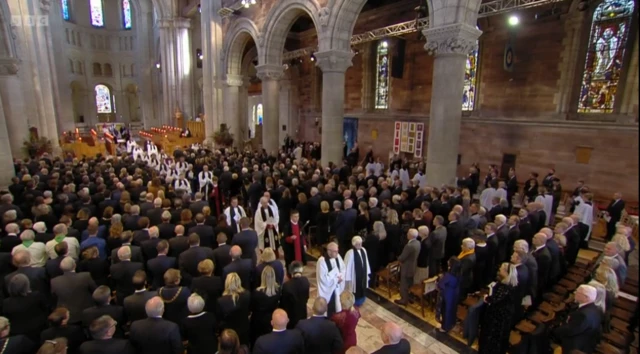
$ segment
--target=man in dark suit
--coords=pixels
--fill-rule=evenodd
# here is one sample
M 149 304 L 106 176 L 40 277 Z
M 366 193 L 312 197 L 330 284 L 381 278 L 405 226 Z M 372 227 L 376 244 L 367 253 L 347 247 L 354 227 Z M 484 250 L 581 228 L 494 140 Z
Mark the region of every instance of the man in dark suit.
M 169 240 L 175 236 L 175 225 L 171 224 L 171 212 L 164 210 L 161 216 L 162 222 L 158 225 L 159 233 L 159 239 Z
M 163 286 L 164 286 L 164 275 L 167 270 L 172 268 L 176 268 L 176 257 L 168 257 L 167 254 L 169 250 L 169 244 L 166 240 L 162 240 L 156 245 L 157 257 L 147 260 L 147 270 L 151 279 L 151 289 L 156 290 Z
M 625 203 L 622 199 L 621 193 L 617 192 L 613 195 L 613 200 L 609 204 L 606 210 L 607 215 L 610 219 L 607 223 L 607 239 L 610 240 L 616 232 L 616 223 L 620 221 L 623 212 L 625 208 Z
M 242 251 L 242 258 L 251 260 L 254 267 L 257 265 L 257 255 L 256 250 L 258 247 L 258 236 L 256 231 L 250 228 L 251 219 L 244 217 L 239 220 L 241 232 L 233 236 L 232 245 L 236 245 L 240 247 Z
M 461 241 L 461 253 L 463 256 L 459 259 L 460 265 L 460 273 L 459 296 L 458 301 L 461 302 L 465 300 L 474 282 L 474 276 L 473 272 L 476 262 L 476 255 L 472 252 L 475 248 L 475 241 L 470 238 L 466 238 Z
M 593 353 L 599 341 L 601 333 L 601 329 L 602 313 L 599 307 L 594 304 L 597 294 L 597 290 L 593 287 L 589 285 L 580 285 L 575 293 L 575 300 L 578 304 L 578 309 L 571 313 L 568 317 L 566 323 L 556 328 L 552 331 L 552 335 L 560 341 L 563 353 L 571 353 L 576 350 L 586 353 Z
M 154 227 L 149 228 L 149 240 L 143 241 L 140 245 L 145 261 L 155 258 L 157 255 L 157 247 L 160 241 L 159 236 L 159 232 L 158 228 L 154 226 Z
M 153 202 L 153 208 L 148 210 L 146 214 L 150 221 L 150 225 L 155 226 L 159 225 L 162 221 L 162 215 L 165 211 L 162 207 L 162 199 L 158 198 L 155 198 Z
M 436 276 L 439 272 L 441 265 L 445 256 L 445 245 L 447 237 L 447 228 L 443 226 L 444 222 L 444 218 L 437 214 L 433 219 L 434 231 L 427 237 L 426 244 L 429 251 L 428 257 L 429 271 L 429 277 Z
M 146 193 L 145 197 L 145 201 L 139 204 L 140 208 L 140 215 L 144 217 L 145 217 L 149 216 L 147 214 L 149 210 L 153 209 L 154 205 L 153 203 L 154 199 L 154 195 L 150 193 Z
M 132 233 L 129 231 L 124 231 L 121 236 L 122 243 L 121 247 L 126 246 L 130 248 L 131 256 L 131 261 L 136 262 L 143 263 L 144 261 L 142 250 L 139 246 L 135 246 L 131 244 L 132 238 Z M 120 247 L 113 249 L 111 253 L 111 265 L 118 263 L 120 261 L 117 255 Z
M 135 205 L 134 204 L 131 208 L 130 215 L 125 217 L 123 217 L 123 226 L 124 230 L 136 231 L 141 229 L 139 226 L 139 219 L 141 218 L 139 214 L 140 210 L 139 206 Z
M 66 307 L 69 311 L 70 315 L 69 324 L 75 324 L 81 322 L 82 318 L 82 314 L 84 310 L 94 305 L 92 294 L 97 287 L 89 272 L 75 273 L 76 264 L 72 257 L 65 257 L 60 264 L 64 274 L 51 280 L 51 291 L 54 301 L 56 307 Z
M 514 168 L 510 168 L 508 173 L 509 177 L 507 181 L 507 200 L 509 204 L 509 208 L 511 209 L 513 205 L 512 206 L 512 201 L 513 197 L 518 191 L 519 188 L 515 170 Z
M 260 336 L 255 343 L 253 350 L 253 354 L 270 354 L 274 353 L 291 354 L 301 354 L 305 353 L 305 346 L 301 332 L 294 330 L 287 330 L 288 317 L 286 312 L 281 309 L 277 309 L 273 312 L 272 317 L 271 324 L 273 328 L 273 332 Z
M 464 237 L 464 225 L 459 222 L 460 215 L 454 211 L 450 211 L 448 215 L 449 224 L 446 227 L 447 231 L 446 233 L 445 248 L 445 252 L 444 261 L 447 261 L 450 257 L 458 255 L 460 252 L 460 248 L 461 242 Z M 443 269 L 447 269 L 444 266 Z
M 335 323 L 326 318 L 327 307 L 327 303 L 325 299 L 321 297 L 317 297 L 314 302 L 313 307 L 313 315 L 309 318 L 298 322 L 295 328 L 300 331 L 304 339 L 305 353 L 313 354 L 314 353 L 336 353 L 343 349 L 343 341 L 339 330 Z
M 397 304 L 402 305 L 407 305 L 409 301 L 409 289 L 413 284 L 415 274 L 417 265 L 417 259 L 420 253 L 421 245 L 417 238 L 419 234 L 417 230 L 412 228 L 408 230 L 407 234 L 408 242 L 405 246 L 401 254 L 398 258 L 401 267 L 400 270 L 400 289 L 401 299 L 393 301 Z
M 7 287 L 13 277 L 18 274 L 24 274 L 29 279 L 32 291 L 37 291 L 45 295 L 49 294 L 49 281 L 45 269 L 42 267 L 33 267 L 29 265 L 31 262 L 31 257 L 29 251 L 18 251 L 13 256 L 13 263 L 17 268 L 17 270 L 9 274 L 4 277 L 4 291 L 5 297 L 9 297 Z
M 114 209 L 114 213 L 117 213 L 119 210 L 118 204 L 118 200 L 111 199 L 112 194 L 111 190 L 107 189 L 103 192 L 103 196 L 104 198 L 98 205 L 98 216 L 102 216 L 104 214 L 104 210 L 108 207 L 112 207 Z
M 189 247 L 189 238 L 184 235 L 184 226 L 180 225 L 176 225 L 174 231 L 175 229 L 175 237 L 168 240 L 169 244 L 169 255 L 178 259 L 182 252 L 186 251 Z
M 135 262 L 131 262 L 131 249 L 127 246 L 123 246 L 118 249 L 117 255 L 120 261 L 121 262 L 111 265 L 110 270 L 111 277 L 116 293 L 116 298 L 119 305 L 123 305 L 124 298 L 134 293 L 134 288 L 132 282 L 133 277 L 136 271 L 143 269 L 143 263 Z
M 242 252 L 240 246 L 232 246 L 230 251 L 230 255 L 232 260 L 223 270 L 223 275 L 222 277 L 223 281 L 226 280 L 227 275 L 231 273 L 237 273 L 241 280 L 242 286 L 245 289 L 250 289 L 251 287 L 254 267 L 252 265 L 250 260 L 241 258 Z
M 309 280 L 303 275 L 304 267 L 301 262 L 295 261 L 291 263 L 289 269 L 290 279 L 282 285 L 282 294 L 280 302 L 280 307 L 286 311 L 290 319 L 288 326 L 289 329 L 295 328 L 298 322 L 307 318 L 307 303 L 309 298 L 310 286 Z M 325 306 L 325 311 L 327 308 L 326 300 L 320 296 L 316 299 L 323 299 Z
M 218 247 L 212 251 L 214 257 L 213 261 L 215 265 L 214 274 L 216 276 L 221 277 L 224 267 L 231 263 L 231 258 L 230 254 L 231 246 L 227 244 L 227 238 L 226 234 L 221 232 L 217 235 L 217 239 Z
M 141 243 L 149 239 L 149 232 L 150 222 L 148 218 L 146 217 L 141 217 L 138 221 L 138 225 L 140 229 L 134 232 L 133 237 L 132 244 L 133 244 L 140 247 Z
M 86 328 L 90 328 L 93 321 L 104 315 L 108 315 L 118 323 L 115 336 L 117 338 L 124 338 L 124 334 L 123 327 L 125 323 L 124 320 L 124 310 L 122 306 L 114 305 L 110 305 L 111 297 L 111 291 L 109 287 L 102 285 L 97 288 L 94 291 L 92 296 L 95 303 L 95 306 L 85 309 L 82 314 L 82 325 Z
M 353 207 L 353 202 L 349 199 L 344 202 L 344 211 L 340 212 L 337 216 L 334 227 L 336 236 L 339 244 L 339 248 L 343 256 L 347 250 L 351 249 L 351 239 L 353 235 L 356 220 L 357 216 L 357 211 Z
M 520 219 L 518 225 L 520 236 L 520 238 L 525 240 L 531 244 L 533 236 L 538 231 L 534 231 L 534 229 L 530 219 L 529 214 L 526 208 L 519 209 L 518 215 Z
M 199 235 L 200 239 L 200 245 L 204 247 L 215 248 L 216 245 L 215 240 L 214 229 L 210 226 L 205 224 L 205 218 L 202 213 L 198 213 L 195 218 L 196 226 L 194 226 L 189 229 L 189 233 L 195 233 Z
M 500 214 L 495 217 L 496 230 L 496 234 L 498 241 L 498 251 L 496 257 L 496 264 L 500 264 L 508 260 L 510 255 L 507 253 L 508 245 L 508 239 L 509 229 L 507 225 L 507 220 L 505 216 Z
M 193 277 L 199 276 L 198 265 L 203 259 L 211 259 L 213 262 L 213 252 L 210 248 L 202 247 L 200 245 L 200 240 L 198 235 L 194 233 L 188 237 L 190 248 L 187 250 L 181 253 L 178 259 L 179 268 L 183 279 L 183 283 L 185 286 L 189 286 Z
M 574 224 L 572 217 L 565 217 L 562 219 L 562 223 L 567 225 L 567 229 L 562 230 L 563 225 L 560 224 L 556 226 L 556 232 L 561 232 L 566 238 L 565 256 L 564 257 L 569 265 L 572 265 L 576 262 L 580 247 L 580 243 L 582 239 L 579 230 L 579 226 Z
M 403 333 L 401 328 L 396 324 L 392 322 L 386 322 L 381 329 L 381 338 L 384 344 L 380 349 L 372 353 L 375 354 L 410 354 L 411 351 L 410 344 L 407 340 L 403 338 Z
M 146 272 L 139 270 L 134 273 L 132 282 L 135 290 L 133 294 L 128 296 L 124 300 L 124 311 L 126 319 L 131 322 L 146 318 L 145 306 L 146 302 L 158 293 L 154 291 L 149 291 L 146 289 L 147 281 Z
M 61 242 L 55 245 L 54 250 L 56 252 L 57 258 L 47 260 L 44 267 L 46 271 L 48 279 L 52 279 L 63 274 L 63 272 L 60 268 L 60 264 L 63 259 L 68 255 L 68 246 L 66 242 Z
M 131 343 L 137 352 L 142 353 L 173 354 L 182 354 L 184 350 L 178 325 L 162 318 L 164 311 L 164 302 L 160 297 L 156 296 L 147 301 L 145 308 L 148 318 L 136 321 L 132 323 L 129 336 Z
M 105 354 L 109 353 L 130 354 L 136 354 L 135 350 L 131 345 L 128 340 L 124 339 L 113 338 L 116 332 L 117 322 L 108 315 L 103 315 L 92 322 L 89 328 L 93 340 L 85 342 L 80 346 L 79 351 L 80 354 Z
M 7 234 L 1 233 L 3 234 L 2 241 L 0 244 L 0 252 L 11 253 L 14 247 L 21 244 L 23 242 L 20 238 L 20 226 L 16 223 L 11 223 L 6 225 L 4 230 Z
M 532 244 L 534 248 L 530 254 L 535 258 L 537 265 L 537 292 L 535 295 L 535 299 L 540 299 L 541 295 L 545 292 L 551 283 L 550 273 L 552 262 L 551 254 L 546 245 L 546 235 L 542 233 L 539 233 L 534 236 Z
M 508 219 L 507 223 L 508 227 L 507 240 L 507 247 L 506 254 L 511 254 L 513 250 L 513 246 L 516 241 L 520 239 L 520 230 L 518 225 L 520 218 L 515 215 L 511 215 Z
M 524 260 L 522 256 L 518 252 L 514 252 L 511 256 L 510 261 L 515 267 L 517 271 L 518 284 L 514 293 L 513 301 L 514 309 L 515 309 L 513 318 L 512 325 L 514 325 L 520 321 L 524 313 L 524 309 L 522 305 L 522 301 L 529 291 L 529 286 L 530 276 L 528 271 L 528 267 L 524 264 Z

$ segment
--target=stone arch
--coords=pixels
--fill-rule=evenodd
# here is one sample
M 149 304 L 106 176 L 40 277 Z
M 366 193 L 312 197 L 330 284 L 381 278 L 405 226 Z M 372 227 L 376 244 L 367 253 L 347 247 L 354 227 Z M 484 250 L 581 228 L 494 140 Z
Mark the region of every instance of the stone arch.
M 282 65 L 282 57 L 287 34 L 297 18 L 305 14 L 311 18 L 317 31 L 318 45 L 321 51 L 329 48 L 329 43 L 327 43 L 325 33 L 321 24 L 329 20 L 321 12 L 325 13 L 327 8 L 322 9 L 316 0 L 288 0 L 279 2 L 270 10 L 263 27 L 262 36 L 257 43 L 258 47 L 262 47 L 262 53 L 259 53 L 259 64 Z
M 254 47 L 247 52 L 242 60 L 241 69 L 240 73 L 243 75 L 247 75 L 249 69 L 252 64 L 252 62 L 258 58 L 258 52 L 257 47 Z
M 224 37 L 223 52 L 224 67 L 227 74 L 240 75 L 242 71 L 242 57 L 245 47 L 252 38 L 260 54 L 261 48 L 258 43 L 259 43 L 260 34 L 257 27 L 254 22 L 246 18 L 240 18 L 234 22 Z

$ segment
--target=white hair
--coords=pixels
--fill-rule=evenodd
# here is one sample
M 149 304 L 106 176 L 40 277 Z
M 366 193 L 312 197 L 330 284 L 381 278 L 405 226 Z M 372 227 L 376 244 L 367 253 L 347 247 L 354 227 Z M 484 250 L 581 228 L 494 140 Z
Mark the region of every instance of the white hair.
M 363 241 L 361 237 L 359 236 L 354 236 L 351 241 L 351 243 L 354 247 L 355 246 L 358 244 L 362 244 Z
M 584 296 L 588 299 L 588 303 L 592 303 L 596 300 L 597 296 L 597 289 L 590 285 L 583 284 L 578 287 L 577 291 L 578 291 L 582 292 Z
M 470 250 L 475 248 L 475 242 L 473 239 L 469 238 L 466 238 L 462 240 L 462 244 L 466 249 Z
M 199 295 L 196 293 L 194 293 L 188 298 L 187 303 L 188 308 L 191 313 L 196 314 L 202 312 L 205 306 L 205 302 L 203 298 Z
M 376 207 L 378 203 L 378 199 L 376 198 L 369 198 L 369 205 L 371 208 Z M 372 189 L 374 189 L 373 187 Z
M 31 230 L 25 230 L 21 233 L 20 238 L 23 241 L 32 241 L 35 239 L 35 235 L 33 231 Z
M 522 239 L 518 240 L 517 239 L 514 243 L 514 249 L 519 250 L 523 251 L 521 252 L 528 253 L 529 251 L 529 245 L 527 241 Z
M 500 221 L 500 224 L 502 224 L 506 223 L 507 220 L 505 216 L 501 214 L 500 214 L 496 216 L 495 219 L 496 222 Z
M 43 233 L 47 231 L 46 225 L 44 222 L 38 221 L 40 222 L 36 222 L 32 227 L 32 229 L 39 233 Z

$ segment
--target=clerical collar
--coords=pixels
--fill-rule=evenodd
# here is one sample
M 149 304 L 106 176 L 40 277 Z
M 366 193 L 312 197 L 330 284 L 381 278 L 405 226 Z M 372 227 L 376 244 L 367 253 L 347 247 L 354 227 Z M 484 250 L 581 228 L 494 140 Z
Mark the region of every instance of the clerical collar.
M 516 225 L 510 225 L 509 228 L 510 229 L 514 228 Z
M 539 250 L 547 246 L 545 245 L 547 244 L 543 244 L 540 246 L 536 247 L 536 250 L 535 248 L 534 252 Z
M 487 239 L 495 235 L 495 233 L 492 233 L 487 235 Z
M 206 312 L 204 311 L 198 314 L 193 315 L 189 315 L 188 318 L 195 318 L 203 316 Z
M 226 243 L 219 243 L 218 246 L 219 247 L 226 245 Z
M 591 304 L 589 303 L 583 303 L 578 305 L 579 307 L 577 308 L 581 308 L 585 306 Z
M 135 290 L 134 293 L 140 293 L 148 291 L 145 289 L 139 289 L 141 290 Z
M 273 332 L 282 332 L 286 331 L 286 327 L 285 329 L 277 330 L 279 329 L 273 329 Z

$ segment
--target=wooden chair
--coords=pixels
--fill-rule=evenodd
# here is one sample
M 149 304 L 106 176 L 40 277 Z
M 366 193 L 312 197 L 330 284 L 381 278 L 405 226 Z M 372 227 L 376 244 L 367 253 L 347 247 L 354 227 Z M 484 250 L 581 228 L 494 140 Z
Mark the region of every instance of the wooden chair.
M 432 295 L 437 295 L 437 289 L 436 285 L 437 277 L 433 277 L 431 278 L 422 280 L 421 282 L 412 286 L 409 290 L 410 294 L 411 294 L 419 299 L 419 302 L 422 316 L 425 317 L 425 308 L 429 302 L 425 300 L 425 297 L 432 297 Z
M 551 303 L 556 303 L 554 304 L 562 303 L 564 299 L 564 296 L 559 295 L 555 293 L 546 293 L 544 294 L 543 295 L 543 299 Z
M 421 314 L 424 318 L 425 307 L 424 302 L 423 290 L 424 292 L 424 286 L 422 282 L 419 283 L 414 285 L 410 287 L 409 292 L 412 295 L 418 299 L 421 310 Z
M 602 337 L 605 341 L 613 345 L 618 348 L 622 349 L 626 349 L 629 345 L 629 341 L 626 336 L 619 332 L 614 330 L 613 330 L 608 333 L 604 333 Z
M 378 285 L 383 281 L 386 285 L 388 293 L 388 297 L 391 298 L 391 288 L 392 284 L 399 284 L 400 269 L 400 265 L 398 261 L 394 261 L 396 262 L 389 263 L 385 269 L 378 271 L 376 275 L 378 279 Z
M 578 286 L 578 284 L 572 281 L 565 278 L 562 278 L 557 284 L 566 289 L 567 289 L 568 292 L 572 292 L 575 291 Z

